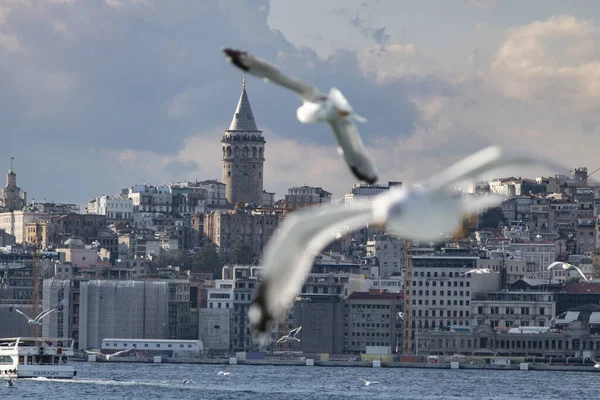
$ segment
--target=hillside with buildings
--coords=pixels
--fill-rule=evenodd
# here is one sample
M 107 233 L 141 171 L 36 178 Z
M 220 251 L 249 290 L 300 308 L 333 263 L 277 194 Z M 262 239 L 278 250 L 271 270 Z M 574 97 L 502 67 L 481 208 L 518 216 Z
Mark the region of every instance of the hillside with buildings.
M 115 194 L 100 194 L 90 199 L 85 211 L 76 205 L 26 200 L 28 195 L 17 186 L 17 175 L 11 164 L 0 198 L 0 337 L 30 335 L 31 329 L 15 308 L 34 315 L 36 310 L 59 307 L 59 312 L 46 317 L 41 333 L 46 336 L 74 338 L 77 349 L 100 348 L 104 338 L 166 339 L 201 340 L 206 352 L 256 351 L 247 314 L 260 273 L 260 254 L 283 218 L 299 209 L 336 202 L 349 203 L 364 201 L 402 183 L 397 181 L 379 185 L 356 184 L 338 201 L 324 187 L 299 186 L 290 188 L 282 200 L 265 190 L 263 171 L 268 143 L 256 121 L 244 86 L 231 122 L 222 137 L 222 179 L 186 181 L 153 185 L 132 185 Z M 412 243 L 412 352 L 435 354 L 485 354 L 574 356 L 583 350 L 599 350 L 600 342 L 594 336 L 600 328 L 600 186 L 589 181 L 587 168 L 576 168 L 570 176 L 539 177 L 534 179 L 508 177 L 473 183 L 462 197 L 497 193 L 506 197 L 501 206 L 484 213 L 469 226 L 466 237 L 446 238 L 438 243 Z M 341 226 L 331 230 L 332 243 L 317 257 L 311 273 L 286 318 L 273 329 L 274 339 L 300 325 L 302 341 L 285 348 L 310 353 L 361 354 L 371 345 L 397 352 L 401 349 L 404 299 L 405 242 L 369 225 L 353 233 Z M 589 281 L 585 281 L 574 271 L 546 269 L 556 259 L 578 266 Z M 489 268 L 490 274 L 464 273 L 474 268 Z M 531 335 L 531 327 L 545 334 Z

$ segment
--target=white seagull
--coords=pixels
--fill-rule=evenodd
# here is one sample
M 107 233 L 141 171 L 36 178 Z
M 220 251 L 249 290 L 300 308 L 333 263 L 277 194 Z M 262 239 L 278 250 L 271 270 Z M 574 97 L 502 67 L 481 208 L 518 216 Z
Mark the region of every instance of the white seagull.
M 27 323 L 32 326 L 37 325 L 42 325 L 42 324 L 41 320 L 48 315 L 53 312 L 57 311 L 58 307 L 54 307 L 54 308 L 47 310 L 43 311 L 40 313 L 34 318 L 29 317 L 27 314 L 15 308 L 15 311 L 26 317 L 28 319 Z
M 223 49 L 228 61 L 243 70 L 255 76 L 263 78 L 267 82 L 271 81 L 292 91 L 302 98 L 304 104 L 297 109 L 297 117 L 300 122 L 304 123 L 327 122 L 335 135 L 339 146 L 338 150 L 343 156 L 350 169 L 357 178 L 371 184 L 377 183 L 378 173 L 374 163 L 369 155 L 357 129 L 351 119 L 366 123 L 366 119 L 356 114 L 347 100 L 337 88 L 331 88 L 328 95 L 321 92 L 315 87 L 282 73 L 279 69 L 265 61 L 242 51 L 227 48 Z
M 194 382 L 190 379 L 184 379 L 182 383 L 184 385 L 193 383 Z
M 219 377 L 221 375 L 225 376 L 229 376 L 230 374 L 230 372 L 223 371 L 219 371 L 218 373 Z
M 300 342 L 300 340 L 296 336 L 300 331 L 302 328 L 302 326 L 299 327 L 291 330 L 288 334 L 281 337 L 277 342 L 277 344 L 285 342 Z
M 364 383 L 367 386 L 372 384 L 376 384 L 380 382 L 376 381 L 369 381 L 362 379 L 361 379 Z
M 503 200 L 501 196 L 456 197 L 448 190 L 458 182 L 474 178 L 494 168 L 510 165 L 537 164 L 555 169 L 562 173 L 568 169 L 546 160 L 529 157 L 497 147 L 489 147 L 462 160 L 431 179 L 427 188 L 395 188 L 377 196 L 373 201 L 346 205 L 330 205 L 298 211 L 290 214 L 279 226 L 265 248 L 260 282 L 256 290 L 253 304 L 249 307 L 248 317 L 260 343 L 264 345 L 268 342 L 269 321 L 285 316 L 290 305 L 299 293 L 316 257 L 334 238 L 330 231 L 332 226 L 344 226 L 352 231 L 371 224 L 380 226 L 387 225 L 388 232 L 404 237 L 424 241 L 435 241 L 441 234 L 449 234 L 460 226 L 465 215 L 482 212 L 485 208 L 499 204 Z
M 472 269 L 461 274 L 462 275 L 473 274 L 487 274 L 493 272 L 493 270 L 488 268 L 474 268 L 476 269 Z
M 573 269 L 577 271 L 582 278 L 586 281 L 588 281 L 588 279 L 582 271 L 581 269 L 576 266 L 572 264 L 567 263 L 558 261 L 551 263 L 547 268 L 548 271 L 555 267 L 559 267 L 563 269 L 564 270 L 568 270 Z
M 111 358 L 129 355 L 131 353 L 137 350 L 137 347 L 133 347 L 133 348 L 125 350 L 123 350 L 110 354 L 105 354 L 101 352 L 82 350 L 87 354 L 89 354 L 98 356 L 103 357 L 109 362 Z
M 589 357 L 587 359 L 591 361 L 596 364 L 592 367 L 599 369 L 600 369 L 600 363 L 597 361 Z

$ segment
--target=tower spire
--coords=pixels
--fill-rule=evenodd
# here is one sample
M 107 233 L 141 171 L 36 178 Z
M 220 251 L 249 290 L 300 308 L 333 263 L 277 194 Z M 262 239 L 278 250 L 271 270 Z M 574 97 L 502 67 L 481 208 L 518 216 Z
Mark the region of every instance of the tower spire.
M 12 172 L 13 168 L 13 163 L 14 157 L 11 157 L 10 164 L 10 169 Z
M 232 120 L 229 129 L 231 131 L 237 130 L 238 131 L 252 131 L 256 132 L 258 129 L 255 121 L 246 90 L 246 80 L 244 74 L 242 82 L 242 91 Z

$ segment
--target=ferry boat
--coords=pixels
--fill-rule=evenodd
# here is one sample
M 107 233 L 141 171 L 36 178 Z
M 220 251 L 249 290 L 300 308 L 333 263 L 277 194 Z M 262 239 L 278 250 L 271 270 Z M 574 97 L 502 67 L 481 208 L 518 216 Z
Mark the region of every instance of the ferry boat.
M 69 338 L 23 337 L 18 337 L 14 338 L 0 338 L 0 379 L 31 378 L 41 377 L 54 378 L 71 379 L 77 374 L 73 365 L 69 360 L 69 357 L 74 355 L 73 346 L 74 340 Z

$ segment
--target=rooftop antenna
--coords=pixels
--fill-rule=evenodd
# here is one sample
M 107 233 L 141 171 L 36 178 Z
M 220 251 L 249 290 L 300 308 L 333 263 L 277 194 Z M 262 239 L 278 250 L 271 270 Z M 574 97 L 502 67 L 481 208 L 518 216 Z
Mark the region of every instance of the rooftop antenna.
M 14 157 L 11 156 L 10 165 L 10 169 L 12 172 L 13 168 L 13 163 Z
M 245 88 L 246 86 L 246 76 L 244 73 L 242 83 L 242 87 Z

